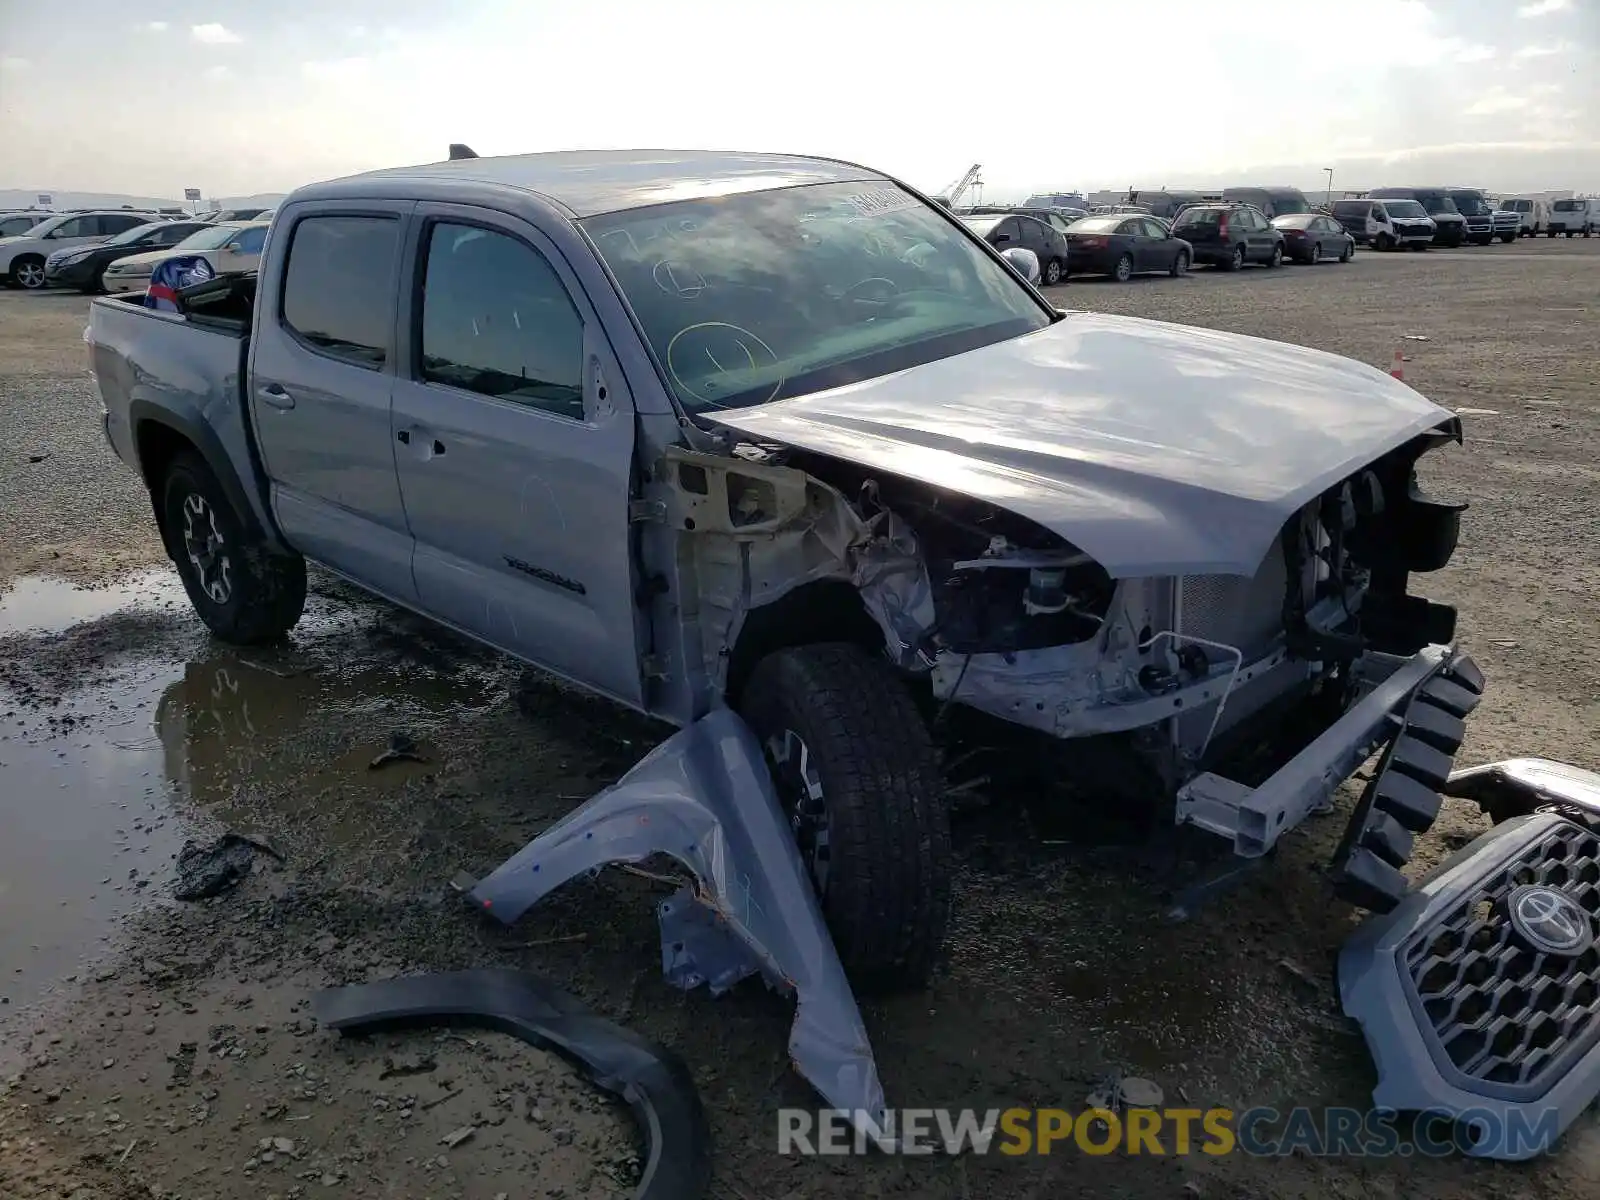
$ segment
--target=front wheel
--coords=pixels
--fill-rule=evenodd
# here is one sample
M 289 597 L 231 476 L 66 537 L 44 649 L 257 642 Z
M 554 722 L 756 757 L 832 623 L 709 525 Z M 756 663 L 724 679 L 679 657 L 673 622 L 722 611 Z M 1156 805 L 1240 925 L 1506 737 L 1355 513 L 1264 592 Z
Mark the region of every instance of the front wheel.
M 1499 236 L 1503 244 L 1512 244 L 1517 239 L 1517 235 L 1513 234 L 1503 234 Z
M 952 871 L 948 809 L 939 757 L 911 693 L 884 660 L 851 643 L 828 643 L 786 648 L 769 655 L 755 667 L 740 702 L 741 712 L 765 750 L 780 804 L 788 818 L 843 964 L 854 985 L 867 991 L 919 986 L 927 980 L 944 941 L 949 919 Z
M 1042 273 L 1042 283 L 1046 286 L 1053 286 L 1059 284 L 1063 277 L 1063 270 L 1061 262 L 1058 258 L 1051 258 L 1046 263 Z
M 1355 252 L 1355 243 L 1352 238 L 1346 242 L 1338 261 L 1342 263 L 1347 263 L 1352 260 Z
M 1320 264 L 1323 256 L 1321 242 L 1314 243 L 1310 255 L 1310 264 L 1315 265 Z
M 1220 264 L 1223 270 L 1231 272 L 1238 271 L 1243 267 L 1245 260 L 1245 248 L 1241 245 L 1234 247 L 1232 254 Z
M 1270 269 L 1277 268 L 1281 266 L 1283 259 L 1284 253 L 1282 244 L 1275 244 L 1268 260 L 1264 265 Z
M 1387 251 L 1393 248 L 1394 243 L 1387 233 L 1380 233 L 1375 241 L 1375 247 L 1379 252 Z
M 1114 267 L 1113 276 L 1117 282 L 1128 282 L 1133 275 L 1134 261 L 1132 255 L 1125 253 L 1119 257 Z
M 1180 250 L 1176 255 L 1169 273 L 1174 277 L 1180 277 L 1188 273 L 1190 262 L 1189 252 Z
M 223 640 L 238 645 L 253 645 L 277 639 L 293 627 L 301 616 L 306 601 L 306 575 L 304 559 L 272 552 L 259 537 L 247 536 L 244 523 L 211 470 L 197 455 L 181 454 L 168 467 L 162 490 L 162 533 L 195 611 L 210 631 Z
M 24 255 L 17 258 L 12 264 L 10 278 L 14 285 L 27 290 L 37 290 L 44 287 L 46 280 L 44 259 L 35 255 Z

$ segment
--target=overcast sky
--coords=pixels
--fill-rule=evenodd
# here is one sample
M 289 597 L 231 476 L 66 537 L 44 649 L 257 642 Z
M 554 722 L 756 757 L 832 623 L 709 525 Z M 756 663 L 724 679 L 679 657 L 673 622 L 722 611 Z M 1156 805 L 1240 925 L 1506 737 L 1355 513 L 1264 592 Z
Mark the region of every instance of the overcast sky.
M 1471 184 L 1501 191 L 1600 187 L 1600 0 L 1027 0 L 950 4 L 893 0 L 262 0 L 0 0 L 0 186 L 174 196 L 190 185 L 219 196 L 275 191 L 373 167 L 440 159 L 449 141 L 465 141 L 484 154 L 572 148 L 711 147 L 811 152 L 861 161 L 936 191 L 980 161 L 990 197 L 1036 188 L 1151 186 L 1282 181 L 1321 189 L 1324 166 L 1336 167 L 1335 188 L 1413 182 Z

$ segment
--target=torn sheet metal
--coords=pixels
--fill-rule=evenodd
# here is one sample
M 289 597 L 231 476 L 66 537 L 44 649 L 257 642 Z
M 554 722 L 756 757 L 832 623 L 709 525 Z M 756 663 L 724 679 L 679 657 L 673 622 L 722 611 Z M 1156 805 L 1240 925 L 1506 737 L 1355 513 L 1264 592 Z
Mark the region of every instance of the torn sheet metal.
M 667 854 L 695 872 L 699 888 L 667 899 L 658 911 L 663 938 L 663 962 L 669 982 L 688 989 L 707 982 L 715 995 L 753 973 L 798 1000 L 788 1048 L 795 1067 L 833 1107 L 851 1113 L 858 1129 L 874 1141 L 885 1137 L 884 1098 L 866 1029 L 774 789 L 757 738 L 733 711 L 720 707 L 667 739 L 619 780 L 551 827 L 481 881 L 458 880 L 458 885 L 480 909 L 509 925 L 563 882 L 615 862 L 639 862 L 655 854 Z
M 901 668 L 926 671 L 934 666 L 925 643 L 937 623 L 932 588 L 912 527 L 891 511 L 886 510 L 873 519 L 872 536 L 860 540 L 852 562 L 852 581 L 870 615 L 883 631 L 887 653 Z
M 312 997 L 316 1019 L 343 1034 L 357 1036 L 381 1030 L 454 1023 L 502 1032 L 542 1049 L 552 1050 L 583 1068 L 594 1085 L 619 1095 L 628 1103 L 647 1145 L 635 1200 L 696 1200 L 707 1192 L 710 1174 L 710 1139 L 708 1123 L 688 1068 L 674 1053 L 594 1013 L 572 995 L 525 971 L 480 969 L 401 978 L 326 990 Z

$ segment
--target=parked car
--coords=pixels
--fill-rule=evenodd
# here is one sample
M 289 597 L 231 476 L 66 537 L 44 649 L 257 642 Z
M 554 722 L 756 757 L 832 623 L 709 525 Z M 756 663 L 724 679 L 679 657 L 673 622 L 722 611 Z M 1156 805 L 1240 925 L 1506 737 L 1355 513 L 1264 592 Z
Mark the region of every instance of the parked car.
M 1355 253 L 1355 240 L 1333 216 L 1313 212 L 1276 217 L 1271 223 L 1284 237 L 1286 253 L 1296 262 L 1318 264 L 1325 258 L 1335 258 L 1341 262 L 1349 262 Z
M 1502 243 L 1509 244 L 1515 242 L 1521 235 L 1521 216 L 1516 211 L 1494 208 L 1491 215 L 1493 223 L 1494 234 Z
M 104 290 L 103 273 L 112 263 L 151 251 L 174 247 L 196 231 L 208 228 L 204 222 L 159 220 L 139 225 L 103 243 L 53 251 L 45 262 L 46 285 L 51 286 L 74 287 L 89 294 Z
M 1068 275 L 1069 247 L 1065 231 L 1038 217 L 1008 213 L 964 216 L 960 218 L 973 232 L 1001 251 L 1018 247 L 1032 251 L 1039 261 L 1041 284 L 1052 286 L 1061 282 Z
M 1077 193 L 1043 193 L 1028 197 L 1021 206 L 1025 208 L 1046 208 L 1062 210 L 1074 210 L 1087 214 L 1091 206 L 1085 197 Z
M 689 765 L 684 741 L 657 751 L 658 775 L 696 794 L 762 755 L 844 965 L 858 983 L 919 984 L 938 960 L 954 878 L 944 771 L 916 696 L 987 713 L 1055 750 L 1085 737 L 1088 792 L 1102 805 L 1158 805 L 1257 858 L 1329 800 L 1378 745 L 1396 737 L 1352 821 L 1334 872 L 1340 894 L 1387 912 L 1404 896 L 1411 839 L 1432 824 L 1461 725 L 1485 682 L 1454 641 L 1455 609 L 1411 594 L 1411 581 L 1452 558 L 1462 510 L 1411 485 L 1419 458 L 1461 439 L 1461 419 L 1376 367 L 1297 345 L 1125 316 L 1056 310 L 978 238 L 889 177 L 831 160 L 760 154 L 605 151 L 435 163 L 300 188 L 282 203 L 258 273 L 215 280 L 165 314 L 116 296 L 94 300 L 86 337 L 112 447 L 149 490 L 160 535 L 199 617 L 220 639 L 249 645 L 282 636 L 303 614 L 308 559 L 395 603 L 621 703 L 685 728 L 738 713 L 749 736 Z M 627 829 L 592 841 L 597 852 L 683 854 L 683 820 L 642 821 L 630 808 Z M 700 823 L 742 847 L 764 806 L 742 795 Z M 1237 779 L 1242 749 L 1258 743 L 1292 762 Z
M 197 256 L 205 258 L 216 275 L 255 270 L 269 227 L 265 222 L 233 222 L 221 224 L 207 223 L 181 240 L 167 247 L 119 259 L 105 268 L 102 276 L 105 289 L 114 294 L 145 290 L 148 286 L 153 272 L 159 264 L 174 257 Z
M 1435 225 L 1433 244 L 1453 248 L 1461 246 L 1466 238 L 1467 224 L 1450 197 L 1448 189 L 1433 187 L 1394 187 L 1375 189 L 1369 192 L 1369 198 L 1376 200 L 1405 199 L 1417 201 Z
M 1551 237 L 1562 234 L 1569 238 L 1579 234 L 1587 239 L 1600 225 L 1600 199 L 1559 199 L 1551 203 L 1546 233 Z
M 1190 206 L 1182 210 L 1172 226 L 1171 233 L 1192 245 L 1192 262 L 1209 264 L 1230 271 L 1237 270 L 1250 261 L 1274 268 L 1281 264 L 1285 251 L 1285 239 L 1262 212 L 1249 204 L 1220 202 Z
M 1500 209 L 1517 213 L 1520 219 L 1519 230 L 1521 236 L 1539 236 L 1545 232 L 1548 216 L 1548 206 L 1545 200 L 1526 197 L 1516 197 L 1502 200 Z
M 0 211 L 0 239 L 22 235 L 43 221 L 58 214 L 42 210 Z
M 1367 244 L 1380 251 L 1403 249 L 1421 250 L 1432 244 L 1436 231 L 1436 225 L 1418 201 L 1402 199 L 1377 200 L 1357 199 L 1334 201 L 1334 217 L 1359 244 Z
M 269 211 L 266 207 L 244 207 L 242 208 L 223 209 L 200 214 L 195 219 L 211 223 L 232 223 L 256 221 L 263 219 L 263 214 Z
M 1082 218 L 1072 224 L 1067 234 L 1070 249 L 1069 268 L 1073 275 L 1096 274 L 1107 275 L 1119 282 L 1126 282 L 1138 273 L 1164 272 L 1174 276 L 1184 275 L 1193 261 L 1194 250 L 1187 242 L 1174 236 L 1160 219 L 1145 215 L 1112 214 Z
M 1476 245 L 1490 245 L 1495 237 L 1493 217 L 1493 206 L 1489 204 L 1486 196 L 1481 190 L 1464 188 L 1448 188 L 1447 193 L 1466 223 L 1466 240 Z
M 1222 201 L 1229 203 L 1250 205 L 1262 213 L 1270 220 L 1279 216 L 1299 214 L 1309 211 L 1311 206 L 1301 189 L 1285 186 L 1268 187 L 1239 187 L 1225 188 L 1222 193 Z
M 1185 205 L 1203 203 L 1206 198 L 1202 193 L 1195 191 L 1149 191 L 1141 189 L 1137 193 L 1136 203 L 1154 215 L 1170 222 Z
M 151 215 L 128 210 L 90 210 L 78 213 L 63 213 L 40 222 L 20 235 L 0 239 L 0 278 L 9 286 L 33 290 L 44 287 L 46 280 L 45 262 L 49 255 L 58 250 L 99 243 L 151 220 Z

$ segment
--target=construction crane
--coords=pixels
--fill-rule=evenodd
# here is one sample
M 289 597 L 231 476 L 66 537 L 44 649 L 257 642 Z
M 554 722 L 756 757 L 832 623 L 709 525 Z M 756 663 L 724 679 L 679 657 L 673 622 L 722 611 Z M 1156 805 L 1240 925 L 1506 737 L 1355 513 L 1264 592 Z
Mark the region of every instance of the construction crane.
M 983 186 L 980 176 L 981 165 L 975 163 L 952 186 L 940 192 L 939 199 L 952 208 L 958 205 L 969 190 L 975 187 L 979 188 Z

